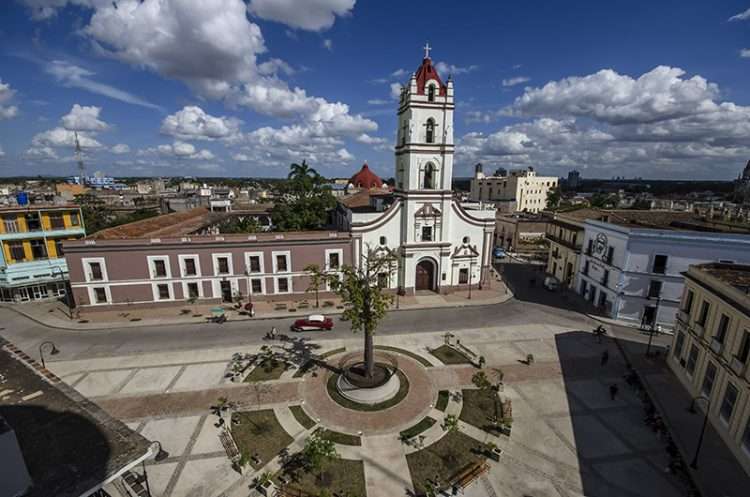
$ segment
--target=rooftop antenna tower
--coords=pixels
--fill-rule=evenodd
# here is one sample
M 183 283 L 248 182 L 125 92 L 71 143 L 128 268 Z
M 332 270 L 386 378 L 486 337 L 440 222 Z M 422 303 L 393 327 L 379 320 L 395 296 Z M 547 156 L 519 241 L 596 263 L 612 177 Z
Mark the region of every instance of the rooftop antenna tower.
M 75 140 L 75 152 L 78 166 L 79 178 L 80 184 L 83 185 L 85 181 L 85 166 L 82 157 L 82 152 L 77 132 L 78 131 L 74 132 Z

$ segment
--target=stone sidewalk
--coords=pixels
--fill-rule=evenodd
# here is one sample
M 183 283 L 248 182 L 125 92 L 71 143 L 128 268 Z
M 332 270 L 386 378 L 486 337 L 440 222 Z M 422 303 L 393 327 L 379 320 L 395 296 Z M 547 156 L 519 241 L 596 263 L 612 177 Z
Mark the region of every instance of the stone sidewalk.
M 229 321 L 253 321 L 306 316 L 317 313 L 329 315 L 339 315 L 343 313 L 339 299 L 330 299 L 333 306 L 316 308 L 310 296 L 300 296 L 297 300 L 266 302 L 259 302 L 255 304 L 256 313 L 254 317 L 242 314 L 230 304 L 202 305 L 194 305 L 175 303 L 173 307 L 148 309 L 124 307 L 120 310 L 82 312 L 79 318 L 71 319 L 67 307 L 60 302 L 54 301 L 17 304 L 0 304 L 46 326 L 60 329 L 81 330 L 99 330 L 113 327 L 122 328 L 134 328 L 158 325 L 191 324 L 207 323 L 207 317 L 211 316 L 211 309 L 221 307 Z M 493 288 L 472 291 L 471 297 L 466 290 L 444 295 L 428 292 L 396 298 L 390 311 L 427 309 L 434 308 L 479 306 L 503 303 L 511 299 L 513 295 L 501 281 L 492 281 Z M 309 304 L 301 310 L 299 305 L 303 300 Z M 279 305 L 287 306 L 285 310 L 276 310 Z M 199 313 L 201 317 L 192 317 Z
M 700 410 L 698 414 L 690 414 L 687 409 L 691 402 L 691 397 L 666 364 L 663 358 L 645 358 L 645 344 L 630 341 L 620 340 L 623 350 L 635 369 L 640 373 L 643 384 L 657 407 L 682 455 L 684 461 L 688 465 L 693 458 L 704 417 Z M 690 471 L 702 497 L 738 497 L 747 495 L 750 487 L 750 478 L 736 460 L 710 422 L 707 427 L 698 462 L 698 468 Z M 621 329 L 620 334 L 628 333 Z

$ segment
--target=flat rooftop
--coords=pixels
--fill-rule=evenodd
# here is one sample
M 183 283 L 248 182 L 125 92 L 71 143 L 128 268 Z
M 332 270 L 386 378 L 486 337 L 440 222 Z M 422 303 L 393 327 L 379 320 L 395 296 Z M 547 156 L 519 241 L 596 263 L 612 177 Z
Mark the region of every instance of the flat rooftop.
M 713 277 L 729 285 L 746 294 L 750 294 L 750 265 L 738 264 L 714 263 L 709 263 L 696 266 L 697 269 L 708 274 Z
M 627 210 L 620 209 L 600 211 L 601 215 L 594 219 L 625 227 L 637 229 L 649 229 L 722 233 L 750 234 L 750 227 L 734 224 L 706 220 L 690 212 L 659 210 Z
M 110 416 L 95 404 L 84 398 L 69 386 L 50 374 L 47 378 L 27 359 L 15 352 L 12 345 L 0 336 L 0 415 L 15 432 L 27 468 L 34 485 L 24 497 L 77 497 L 105 482 L 108 478 L 118 475 L 125 467 L 147 455 L 150 442 Z
M 79 209 L 79 206 L 75 204 L 64 204 L 42 203 L 35 203 L 22 206 L 8 206 L 0 207 L 0 215 L 7 213 L 32 212 L 41 210 L 45 211 L 52 210 L 64 210 Z

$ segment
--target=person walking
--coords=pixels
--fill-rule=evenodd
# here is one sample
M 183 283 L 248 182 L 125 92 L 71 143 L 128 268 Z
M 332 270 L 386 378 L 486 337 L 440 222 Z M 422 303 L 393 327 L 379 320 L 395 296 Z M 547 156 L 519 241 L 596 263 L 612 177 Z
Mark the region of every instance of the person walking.
M 607 363 L 609 359 L 609 355 L 608 350 L 604 350 L 601 357 L 601 366 L 605 366 Z
M 616 397 L 619 390 L 619 388 L 616 384 L 612 384 L 611 386 L 610 384 L 609 390 L 611 398 L 612 401 L 616 400 Z

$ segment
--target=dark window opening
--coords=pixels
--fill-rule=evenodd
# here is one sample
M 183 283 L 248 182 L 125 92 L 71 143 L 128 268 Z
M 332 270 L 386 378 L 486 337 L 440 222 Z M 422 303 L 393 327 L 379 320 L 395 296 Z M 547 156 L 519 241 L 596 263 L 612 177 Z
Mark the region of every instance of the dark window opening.
M 200 297 L 199 296 L 199 290 L 198 283 L 193 282 L 187 284 L 188 296 L 188 298 L 192 299 Z
M 432 231 L 432 227 L 430 226 L 423 226 L 422 229 L 422 241 L 431 241 L 433 240 Z
M 41 225 L 39 215 L 38 213 L 29 213 L 25 215 L 28 232 L 29 231 L 41 230 Z
M 285 255 L 276 255 L 276 260 L 277 272 L 284 272 L 288 271 L 287 258 Z
M 154 277 L 167 277 L 166 265 L 165 260 L 153 260 Z
M 32 254 L 34 259 L 47 259 L 47 249 L 44 240 L 33 240 L 30 242 Z
M 94 291 L 95 300 L 97 304 L 102 303 L 108 303 L 106 289 L 104 288 L 98 287 L 100 288 L 95 288 Z
M 459 284 L 468 284 L 469 280 L 469 269 L 467 268 L 460 268 L 459 271 Z
M 668 256 L 664 255 L 655 255 L 653 264 L 652 273 L 665 274 L 668 260 Z
M 252 293 L 257 294 L 263 293 L 262 292 L 262 281 L 259 279 L 252 279 L 251 282 L 251 289 Z
M 428 100 L 429 102 L 433 102 L 435 97 L 435 89 L 434 85 L 430 85 L 428 88 Z
M 25 252 L 23 242 L 9 242 L 9 247 L 12 259 L 16 261 L 21 261 L 25 260 Z
M 250 272 L 254 273 L 258 273 L 261 272 L 260 260 L 260 256 L 250 256 L 249 259 L 249 268 Z
M 281 293 L 285 293 L 289 291 L 289 283 L 287 278 L 282 278 L 277 280 L 278 284 L 278 292 Z
M 429 118 L 426 124 L 426 143 L 434 143 L 434 139 L 435 125 L 434 120 L 430 119 Z
M 229 272 L 229 267 L 228 258 L 224 257 L 220 257 L 217 259 L 218 265 L 218 270 L 219 274 L 228 274 Z
M 185 262 L 185 274 L 188 276 L 192 276 L 197 275 L 197 269 L 195 261 L 196 260 L 191 258 L 189 259 L 185 259 L 184 264 Z
M 54 213 L 49 216 L 50 221 L 50 225 L 52 229 L 64 229 L 65 227 L 63 216 L 61 213 Z
M 166 300 L 170 299 L 170 295 L 169 286 L 166 284 L 161 284 L 157 286 L 159 300 Z
M 101 264 L 97 262 L 89 262 L 90 274 L 90 280 L 103 280 L 103 275 L 102 271 Z
M 330 254 L 329 255 L 329 269 L 339 269 L 340 265 L 339 254 L 337 253 L 332 253 Z
M 661 294 L 662 286 L 662 282 L 657 280 L 652 280 L 649 285 L 648 294 L 648 298 L 659 298 Z

